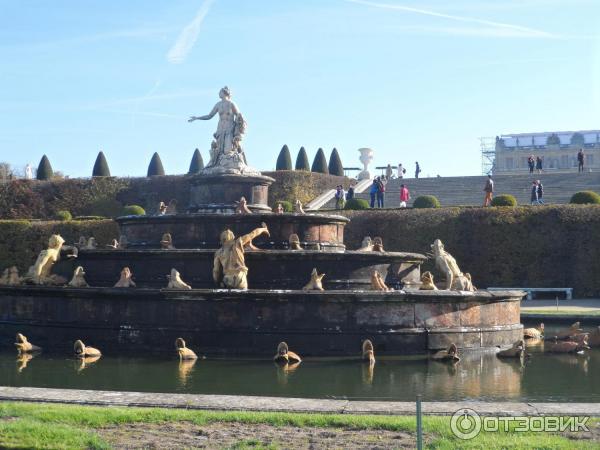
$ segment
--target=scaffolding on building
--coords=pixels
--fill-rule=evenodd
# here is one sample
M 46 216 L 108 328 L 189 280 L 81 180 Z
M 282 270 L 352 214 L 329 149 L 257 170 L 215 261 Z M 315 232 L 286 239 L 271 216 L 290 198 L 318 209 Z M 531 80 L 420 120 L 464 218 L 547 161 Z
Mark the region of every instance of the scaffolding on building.
M 482 175 L 488 175 L 492 174 L 495 168 L 495 155 L 496 137 L 480 137 L 481 156 L 482 168 Z

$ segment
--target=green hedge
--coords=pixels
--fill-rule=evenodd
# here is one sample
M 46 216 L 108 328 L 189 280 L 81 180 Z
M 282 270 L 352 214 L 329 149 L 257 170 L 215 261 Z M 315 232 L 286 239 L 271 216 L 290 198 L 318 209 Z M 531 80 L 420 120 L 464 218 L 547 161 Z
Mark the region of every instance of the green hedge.
M 103 247 L 114 239 L 118 239 L 119 233 L 116 222 L 111 220 L 77 221 L 61 222 L 57 221 L 43 222 L 30 222 L 26 220 L 0 220 L 0 271 L 9 266 L 16 265 L 22 274 L 34 263 L 40 251 L 47 248 L 48 239 L 53 234 L 60 234 L 65 240 L 67 244 L 73 244 L 77 242 L 80 236 L 95 237 L 99 247 Z
M 264 175 L 274 178 L 276 181 L 269 187 L 269 205 L 276 205 L 276 201 L 281 200 L 285 200 L 294 204 L 297 198 L 304 204 L 310 201 L 327 190 L 331 189 L 340 184 L 348 187 L 351 181 L 345 177 L 341 177 L 325 174 L 297 170 L 295 171 L 283 171 L 263 172 Z
M 146 214 L 146 211 L 141 206 L 137 205 L 128 205 L 123 208 L 122 215 L 125 216 L 135 215 L 136 216 L 141 216 Z
M 416 198 L 413 203 L 413 208 L 421 209 L 424 208 L 439 208 L 441 205 L 439 201 L 435 196 L 431 195 L 424 195 Z
M 570 202 L 572 204 L 600 204 L 600 196 L 598 193 L 591 191 L 581 191 L 576 193 L 571 197 Z
M 72 216 L 70 212 L 66 210 L 59 210 L 56 215 L 56 219 L 62 221 L 68 221 L 72 220 Z
M 351 220 L 345 231 L 345 242 L 348 249 L 358 249 L 364 236 L 382 236 L 386 250 L 425 253 L 430 251 L 430 244 L 438 237 L 445 243 L 447 249 L 457 260 L 461 269 L 472 274 L 475 286 L 482 287 L 504 286 L 511 287 L 573 287 L 577 296 L 600 297 L 600 206 L 554 205 L 542 208 L 517 207 L 513 208 L 456 208 L 362 211 L 343 211 Z M 433 266 L 428 261 L 423 270 L 433 270 Z
M 512 195 L 508 194 L 502 194 L 493 198 L 491 202 L 491 206 L 497 207 L 502 206 L 517 206 L 517 202 L 516 198 Z
M 344 209 L 349 210 L 363 210 L 371 208 L 369 204 L 366 200 L 358 198 L 353 198 L 345 202 L 345 204 Z

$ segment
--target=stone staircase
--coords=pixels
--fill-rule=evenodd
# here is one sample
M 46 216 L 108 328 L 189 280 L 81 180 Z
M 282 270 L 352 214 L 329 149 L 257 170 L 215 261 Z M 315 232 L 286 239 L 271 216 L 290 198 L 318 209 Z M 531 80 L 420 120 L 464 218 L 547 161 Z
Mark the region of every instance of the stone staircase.
M 414 199 L 422 195 L 433 195 L 438 198 L 442 206 L 477 206 L 482 205 L 484 197 L 483 187 L 484 187 L 487 176 L 465 176 L 467 177 L 415 178 L 393 179 L 388 182 L 384 200 L 385 208 L 397 208 L 399 204 L 399 196 L 400 184 L 404 183 L 408 188 L 411 194 L 411 200 L 407 206 L 411 206 Z M 534 179 L 540 179 L 544 187 L 544 203 L 557 204 L 568 203 L 572 195 L 577 191 L 590 190 L 600 193 L 600 172 L 588 173 L 570 173 L 552 173 L 513 175 L 499 175 L 493 177 L 495 185 L 495 195 L 504 194 L 510 194 L 516 197 L 518 203 L 528 205 L 530 201 L 531 183 Z M 355 197 L 369 200 L 369 189 Z M 329 202 L 326 207 L 334 207 L 334 203 Z

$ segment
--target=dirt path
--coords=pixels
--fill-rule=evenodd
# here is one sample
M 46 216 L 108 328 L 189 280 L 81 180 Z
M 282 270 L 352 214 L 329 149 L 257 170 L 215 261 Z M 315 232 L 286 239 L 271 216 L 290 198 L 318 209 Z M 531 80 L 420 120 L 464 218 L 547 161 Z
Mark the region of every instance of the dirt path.
M 188 448 L 218 449 L 263 447 L 294 449 L 391 449 L 415 448 L 415 436 L 408 433 L 377 430 L 360 430 L 319 428 L 276 427 L 264 424 L 216 423 L 197 425 L 187 422 L 179 423 L 145 424 L 130 424 L 104 428 L 98 431 L 101 436 L 113 446 L 120 449 L 136 449 L 140 448 L 159 449 Z

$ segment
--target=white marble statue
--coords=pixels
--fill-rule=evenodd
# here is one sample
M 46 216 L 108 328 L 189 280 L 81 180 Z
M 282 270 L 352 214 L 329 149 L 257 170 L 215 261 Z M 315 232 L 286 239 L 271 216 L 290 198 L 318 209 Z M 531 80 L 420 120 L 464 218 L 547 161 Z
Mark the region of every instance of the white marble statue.
M 260 174 L 257 170 L 248 166 L 241 143 L 246 129 L 246 123 L 241 113 L 235 103 L 230 100 L 231 93 L 228 87 L 226 86 L 219 91 L 220 100 L 213 108 L 209 114 L 202 116 L 191 116 L 188 122 L 192 122 L 196 120 L 211 120 L 218 112 L 219 120 L 210 151 L 210 161 L 202 172 L 206 174 L 221 173 L 248 174 Z

